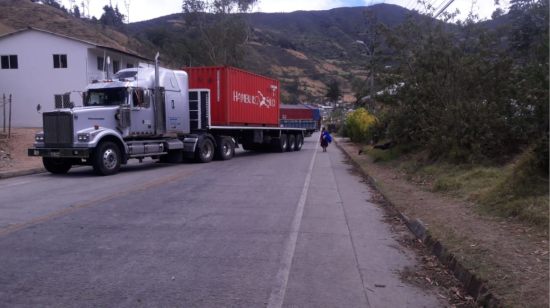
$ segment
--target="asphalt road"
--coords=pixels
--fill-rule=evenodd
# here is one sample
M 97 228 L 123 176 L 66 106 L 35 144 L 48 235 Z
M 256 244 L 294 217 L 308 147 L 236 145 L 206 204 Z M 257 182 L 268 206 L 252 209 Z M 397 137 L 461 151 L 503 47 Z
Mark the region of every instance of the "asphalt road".
M 397 243 L 388 226 L 382 220 L 383 211 L 367 201 L 372 191 L 349 172 L 342 153 L 333 145 L 325 154 L 317 145 L 318 135 L 306 139 L 302 151 L 287 153 L 256 153 L 239 150 L 231 161 L 202 164 L 191 163 L 170 165 L 148 162 L 123 166 L 119 174 L 108 177 L 96 177 L 88 167 L 76 168 L 64 175 L 41 174 L 0 180 L 0 307 L 440 307 L 449 305 L 435 294 L 401 282 L 398 271 L 407 266 L 415 266 L 414 258 Z

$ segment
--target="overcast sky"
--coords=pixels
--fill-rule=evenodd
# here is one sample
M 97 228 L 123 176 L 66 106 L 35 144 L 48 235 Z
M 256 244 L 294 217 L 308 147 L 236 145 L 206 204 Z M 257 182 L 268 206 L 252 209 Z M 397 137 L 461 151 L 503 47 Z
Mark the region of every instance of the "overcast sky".
M 385 3 L 398 5 L 410 9 L 421 9 L 416 0 L 387 0 L 385 1 L 375 0 L 282 0 L 261 0 L 254 10 L 256 12 L 291 12 L 299 10 L 326 10 L 341 7 L 349 7 L 366 6 L 378 3 Z M 175 13 L 182 13 L 182 0 L 111 0 L 113 6 L 118 5 L 119 9 L 123 14 L 128 15 L 125 3 L 130 3 L 130 10 L 129 12 L 130 22 L 134 22 L 151 19 Z M 490 19 L 491 14 L 495 9 L 494 0 L 456 0 L 448 7 L 447 12 L 452 12 L 459 9 L 462 14 L 462 18 L 466 16 L 472 6 L 472 1 L 475 10 L 481 18 Z M 103 12 L 102 7 L 109 4 L 109 0 L 84 0 L 84 2 L 89 1 L 91 15 L 99 18 Z M 450 0 L 426 0 L 435 7 L 443 6 Z M 60 0 L 67 7 L 69 7 L 69 0 Z M 83 0 L 75 0 L 78 5 Z M 502 3 L 507 0 L 499 1 Z

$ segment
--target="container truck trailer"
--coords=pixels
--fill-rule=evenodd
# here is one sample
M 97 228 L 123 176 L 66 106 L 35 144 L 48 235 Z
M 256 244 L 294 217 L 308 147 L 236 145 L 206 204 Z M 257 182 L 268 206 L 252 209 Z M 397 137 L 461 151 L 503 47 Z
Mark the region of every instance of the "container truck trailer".
M 154 68 L 132 68 L 119 71 L 109 80 L 95 80 L 87 86 L 83 96 L 83 106 L 60 109 L 43 113 L 43 131 L 36 134 L 33 147 L 28 150 L 28 156 L 41 156 L 45 169 L 54 174 L 66 173 L 75 165 L 90 165 L 99 176 L 116 174 L 122 164 L 126 164 L 130 159 L 137 159 L 141 162 L 143 158 L 148 157 L 164 162 L 178 163 L 187 158 L 194 158 L 197 162 L 206 163 L 213 159 L 228 160 L 232 158 L 238 145 L 247 150 L 269 147 L 278 152 L 301 150 L 306 129 L 279 127 L 279 81 L 229 67 L 185 68 L 181 70 L 171 70 L 159 68 L 157 54 Z
M 290 128 L 303 128 L 306 130 L 305 135 L 307 137 L 311 136 L 315 132 L 320 130 L 321 123 L 320 118 L 320 114 L 319 109 L 309 105 L 287 105 L 281 104 L 280 109 L 281 118 L 280 119 L 280 126 Z

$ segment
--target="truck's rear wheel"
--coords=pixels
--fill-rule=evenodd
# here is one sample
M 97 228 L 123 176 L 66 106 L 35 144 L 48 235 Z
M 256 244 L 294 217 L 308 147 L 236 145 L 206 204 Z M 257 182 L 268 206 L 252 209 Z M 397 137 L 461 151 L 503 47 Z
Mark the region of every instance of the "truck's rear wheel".
M 106 141 L 99 144 L 96 148 L 93 153 L 93 158 L 92 165 L 95 172 L 100 175 L 106 176 L 116 174 L 119 170 L 121 163 L 121 156 L 120 151 L 117 145 L 110 141 Z
M 211 161 L 212 161 L 214 154 L 214 146 L 212 141 L 208 138 L 203 138 L 196 150 L 195 155 L 195 160 L 200 163 L 207 163 Z
M 288 144 L 287 151 L 291 152 L 295 150 L 296 142 L 295 136 L 293 134 L 289 134 L 288 137 Z
M 303 145 L 303 139 L 302 135 L 298 134 L 296 134 L 295 137 L 295 151 L 300 151 Z
M 215 154 L 215 158 L 219 160 L 228 160 L 232 158 L 234 154 L 235 145 L 234 144 L 231 138 L 227 137 L 222 137 L 217 140 L 217 145 Z
M 65 174 L 71 169 L 72 165 L 69 159 L 63 158 L 59 158 L 43 157 L 42 159 L 44 168 L 49 172 L 53 174 Z
M 285 152 L 287 149 L 288 144 L 287 139 L 287 135 L 283 134 L 281 134 L 280 138 L 274 138 L 272 139 L 272 143 L 274 151 L 279 152 Z

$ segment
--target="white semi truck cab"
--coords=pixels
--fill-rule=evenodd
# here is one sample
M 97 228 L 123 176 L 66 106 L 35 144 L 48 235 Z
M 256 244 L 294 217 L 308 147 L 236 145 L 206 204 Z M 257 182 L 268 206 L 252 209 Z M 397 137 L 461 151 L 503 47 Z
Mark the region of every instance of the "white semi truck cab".
M 179 163 L 186 158 L 193 158 L 199 162 L 208 163 L 215 157 L 222 160 L 229 160 L 234 154 L 235 148 L 240 142 L 246 150 L 263 148 L 267 144 L 279 151 L 300 150 L 303 142 L 304 130 L 274 127 L 247 127 L 210 126 L 210 89 L 188 89 L 187 73 L 183 71 L 159 68 L 157 54 L 155 68 L 134 68 L 121 70 L 109 80 L 95 81 L 88 85 L 83 96 L 83 106 L 57 110 L 43 113 L 43 131 L 36 134 L 33 147 L 28 150 L 28 156 L 41 156 L 46 170 L 55 174 L 67 173 L 73 165 L 91 165 L 96 173 L 102 175 L 111 175 L 118 172 L 121 164 L 126 164 L 129 159 L 142 159 L 147 156 L 165 162 Z

